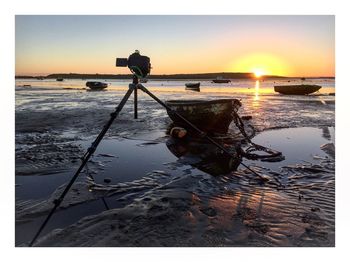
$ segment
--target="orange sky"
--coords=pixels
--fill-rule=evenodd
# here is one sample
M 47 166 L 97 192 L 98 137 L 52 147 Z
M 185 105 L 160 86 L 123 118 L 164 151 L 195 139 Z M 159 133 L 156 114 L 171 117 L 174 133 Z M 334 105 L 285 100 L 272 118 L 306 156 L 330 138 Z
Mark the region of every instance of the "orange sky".
M 115 57 L 126 57 L 136 49 L 151 58 L 152 74 L 227 72 L 260 72 L 260 74 L 268 74 L 290 76 L 335 76 L 334 16 L 16 16 L 16 75 L 32 75 L 56 73 L 128 73 L 128 69 L 115 67 Z

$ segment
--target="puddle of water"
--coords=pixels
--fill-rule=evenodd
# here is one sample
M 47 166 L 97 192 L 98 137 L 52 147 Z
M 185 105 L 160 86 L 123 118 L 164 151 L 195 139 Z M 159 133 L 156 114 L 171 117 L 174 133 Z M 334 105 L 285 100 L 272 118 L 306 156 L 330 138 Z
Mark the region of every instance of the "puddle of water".
M 280 162 L 264 162 L 262 166 L 273 169 L 277 169 L 282 166 L 287 165 L 301 163 L 304 161 L 313 162 L 315 161 L 314 156 L 327 157 L 327 154 L 319 147 L 322 145 L 328 143 L 335 143 L 335 128 L 333 127 L 315 128 L 304 127 L 300 128 L 296 128 L 272 130 L 262 132 L 252 139 L 253 142 L 273 149 L 282 152 L 285 157 L 285 160 Z M 256 164 L 256 161 L 246 161 L 250 164 Z

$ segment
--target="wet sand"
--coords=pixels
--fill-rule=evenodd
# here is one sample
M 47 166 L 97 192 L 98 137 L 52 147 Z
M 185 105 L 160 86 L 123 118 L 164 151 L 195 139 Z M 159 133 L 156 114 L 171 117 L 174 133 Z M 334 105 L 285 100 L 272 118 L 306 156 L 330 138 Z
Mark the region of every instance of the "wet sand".
M 132 100 L 128 102 L 78 181 L 68 195 L 37 243 L 38 246 L 334 246 L 334 180 L 334 98 L 328 96 L 292 97 L 234 93 L 234 97 L 242 98 L 243 107 L 239 114 L 253 116 L 249 123 L 257 128 L 256 142 L 282 151 L 286 158 L 283 162 L 273 163 L 244 160 L 244 163 L 268 178 L 269 182 L 264 184 L 241 165 L 237 170 L 220 175 L 214 174 L 215 163 L 204 159 L 201 154 L 174 155 L 174 147 L 166 133 L 170 121 L 165 111 L 148 97 L 140 94 L 139 109 L 139 119 L 133 120 Z M 52 201 L 63 188 L 79 164 L 82 155 L 98 133 L 121 98 L 125 91 L 88 92 L 80 89 L 43 89 L 33 85 L 32 90 L 16 88 L 16 245 L 23 245 L 31 239 L 42 220 L 52 206 Z M 210 93 L 194 94 L 190 92 L 171 92 L 171 99 L 192 98 L 223 98 L 232 97 L 232 93 Z M 157 95 L 164 100 L 169 97 L 169 92 L 156 91 Z M 238 133 L 233 123 L 230 127 L 230 133 Z

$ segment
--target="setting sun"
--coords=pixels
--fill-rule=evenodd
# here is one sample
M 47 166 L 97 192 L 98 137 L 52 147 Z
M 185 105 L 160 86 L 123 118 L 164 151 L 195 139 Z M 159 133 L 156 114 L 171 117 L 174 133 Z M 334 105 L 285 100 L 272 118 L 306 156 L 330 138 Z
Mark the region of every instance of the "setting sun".
M 256 78 L 260 78 L 261 76 L 265 75 L 264 71 L 259 69 L 254 69 L 253 72 Z
M 277 75 L 284 76 L 291 75 L 294 73 L 290 66 L 282 59 L 272 54 L 264 53 L 256 53 L 254 54 L 247 55 L 240 57 L 238 57 L 231 67 L 230 67 L 232 71 L 239 72 L 252 72 L 258 78 L 264 75 Z

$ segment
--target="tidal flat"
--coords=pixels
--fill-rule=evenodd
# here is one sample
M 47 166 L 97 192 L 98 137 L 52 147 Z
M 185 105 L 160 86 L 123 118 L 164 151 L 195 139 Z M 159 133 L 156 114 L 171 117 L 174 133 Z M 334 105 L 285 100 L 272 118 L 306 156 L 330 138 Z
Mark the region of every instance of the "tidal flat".
M 284 84 L 283 80 L 258 82 L 245 80 L 221 86 L 203 82 L 199 93 L 184 90 L 184 81 L 151 81 L 144 85 L 162 100 L 236 98 L 241 100 L 242 107 L 239 111 L 240 116 L 253 116 L 247 123 L 255 128 L 254 142 L 281 151 L 286 159 L 280 162 L 270 162 L 243 160 L 244 164 L 269 180 L 263 184 L 251 171 L 241 165 L 235 170 L 225 170 L 226 160 L 206 156 L 202 146 L 174 142 L 166 133 L 171 122 L 165 110 L 148 96 L 139 92 L 139 119 L 133 119 L 133 102 L 131 98 L 108 132 L 92 158 L 34 246 L 276 246 L 335 246 L 335 97 L 329 94 L 335 92 L 334 80 L 316 79 L 311 81 L 324 86 L 319 93 L 307 96 L 285 96 L 274 93 L 271 88 L 275 84 Z M 50 81 L 16 80 L 16 175 L 16 246 L 26 246 L 38 229 L 44 218 L 53 206 L 52 202 L 64 188 L 81 162 L 81 157 L 102 128 L 127 90 L 127 81 L 112 82 L 106 91 L 90 92 L 84 88 L 83 80 L 70 80 L 60 83 Z M 233 122 L 230 126 L 230 133 L 235 135 L 238 131 Z

